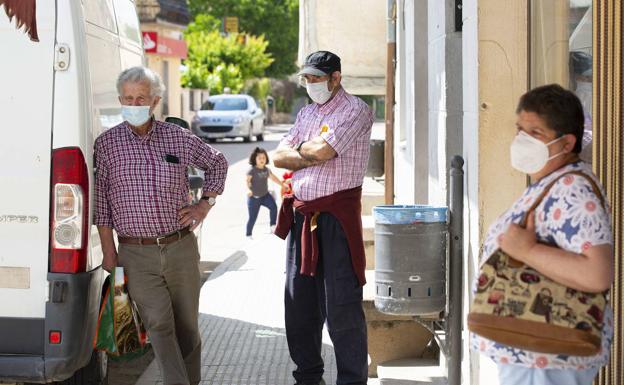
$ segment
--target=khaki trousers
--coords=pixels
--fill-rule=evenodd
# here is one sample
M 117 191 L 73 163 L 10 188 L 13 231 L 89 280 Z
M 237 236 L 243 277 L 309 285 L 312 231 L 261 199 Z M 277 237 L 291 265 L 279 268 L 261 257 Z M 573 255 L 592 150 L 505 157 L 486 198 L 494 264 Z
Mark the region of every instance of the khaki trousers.
M 199 260 L 200 256 L 195 235 L 191 233 L 180 240 L 166 245 L 142 245 L 120 244 L 118 254 L 118 265 L 123 266 L 127 276 L 129 293 L 136 303 L 143 321 L 160 367 L 165 385 L 181 385 L 198 384 L 201 379 L 201 340 L 198 328 L 198 314 L 200 283 Z

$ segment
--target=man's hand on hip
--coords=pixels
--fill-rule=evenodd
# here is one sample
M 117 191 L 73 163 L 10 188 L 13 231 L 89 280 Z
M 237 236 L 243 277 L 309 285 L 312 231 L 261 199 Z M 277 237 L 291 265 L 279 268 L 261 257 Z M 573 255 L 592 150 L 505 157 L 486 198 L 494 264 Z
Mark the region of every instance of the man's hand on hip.
M 202 200 L 198 203 L 183 208 L 178 211 L 178 219 L 180 224 L 185 227 L 190 227 L 191 232 L 198 227 L 205 218 L 208 213 L 212 207 L 206 200 Z

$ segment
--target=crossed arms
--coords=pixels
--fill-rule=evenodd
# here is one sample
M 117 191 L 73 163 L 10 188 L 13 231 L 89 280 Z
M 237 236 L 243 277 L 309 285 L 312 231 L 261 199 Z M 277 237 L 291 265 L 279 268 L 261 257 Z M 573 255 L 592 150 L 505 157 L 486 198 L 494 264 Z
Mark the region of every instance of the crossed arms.
M 279 146 L 273 157 L 273 163 L 278 167 L 296 171 L 309 167 L 321 164 L 335 157 L 337 153 L 320 135 L 313 139 L 303 143 L 298 151 L 289 146 Z

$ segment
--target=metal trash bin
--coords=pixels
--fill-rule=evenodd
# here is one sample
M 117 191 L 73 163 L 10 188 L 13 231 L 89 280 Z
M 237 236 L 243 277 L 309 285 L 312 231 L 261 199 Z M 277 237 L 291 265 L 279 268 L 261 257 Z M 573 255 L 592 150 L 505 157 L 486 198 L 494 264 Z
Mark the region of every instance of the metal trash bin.
M 438 207 L 422 205 L 388 205 L 373 207 L 375 224 L 375 306 L 382 313 L 397 315 L 418 315 L 435 313 L 444 310 L 446 305 L 446 267 L 448 238 L 447 207 Z
M 365 175 L 365 176 L 370 177 L 381 177 L 384 173 L 385 142 L 384 140 L 372 139 L 369 146 L 370 150 L 370 153 Z

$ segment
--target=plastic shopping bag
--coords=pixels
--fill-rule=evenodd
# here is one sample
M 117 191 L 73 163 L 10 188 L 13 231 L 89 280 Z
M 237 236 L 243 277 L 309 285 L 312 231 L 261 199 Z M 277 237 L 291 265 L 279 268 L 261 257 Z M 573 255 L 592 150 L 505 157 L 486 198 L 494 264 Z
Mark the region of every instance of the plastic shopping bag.
M 114 359 L 131 359 L 139 356 L 146 352 L 148 343 L 146 331 L 141 321 L 136 305 L 129 297 L 123 267 L 118 267 L 108 276 L 109 284 L 100 311 L 97 329 L 93 347 L 98 350 L 105 351 Z

